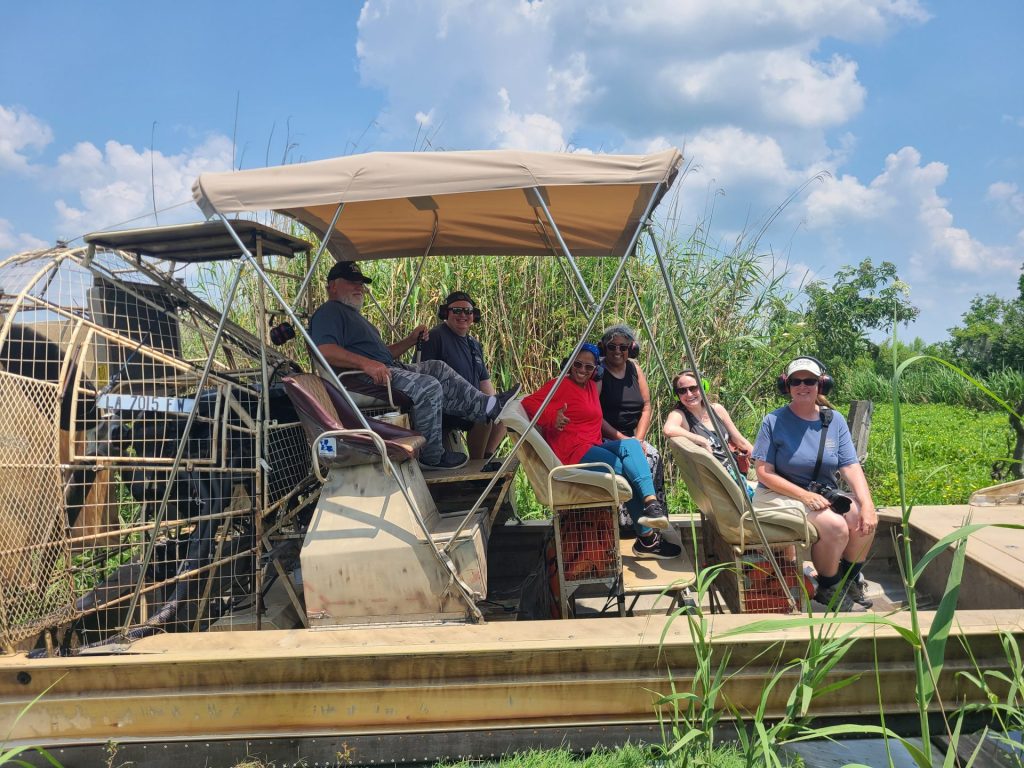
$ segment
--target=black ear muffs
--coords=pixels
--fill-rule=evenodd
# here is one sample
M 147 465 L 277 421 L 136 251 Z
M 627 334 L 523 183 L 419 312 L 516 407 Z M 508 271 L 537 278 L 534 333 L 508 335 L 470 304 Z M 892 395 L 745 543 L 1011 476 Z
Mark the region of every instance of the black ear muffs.
M 636 341 L 632 341 L 628 353 L 628 359 L 637 359 L 640 350 L 639 345 Z M 606 348 L 604 340 L 597 342 L 597 346 L 601 355 L 606 356 Z
M 800 355 L 797 359 L 805 359 L 810 360 L 818 364 L 822 371 L 822 373 L 819 377 L 818 393 L 826 397 L 832 392 L 834 385 L 834 380 L 828 372 L 827 368 L 821 361 L 814 357 L 809 355 Z M 789 387 L 787 375 L 783 372 L 776 380 L 776 388 L 780 395 L 785 396 L 789 396 Z

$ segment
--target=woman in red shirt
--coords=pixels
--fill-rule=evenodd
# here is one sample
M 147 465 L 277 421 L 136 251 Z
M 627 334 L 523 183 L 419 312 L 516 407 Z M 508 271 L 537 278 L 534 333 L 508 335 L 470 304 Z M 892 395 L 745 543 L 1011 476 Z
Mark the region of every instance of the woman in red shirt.
M 633 545 L 634 556 L 668 559 L 678 556 L 681 550 L 678 546 L 664 539 L 654 528 L 669 528 L 666 512 L 656 498 L 654 484 L 641 442 L 633 438 L 606 441 L 601 438 L 602 411 L 596 386 L 593 379 L 599 354 L 596 345 L 585 343 L 573 362 L 568 373 L 536 423 L 543 436 L 561 462 L 566 465 L 593 462 L 608 464 L 616 473 L 625 477 L 634 493 L 626 505 L 638 535 Z M 521 402 L 531 419 L 538 410 L 555 383 L 553 378 Z

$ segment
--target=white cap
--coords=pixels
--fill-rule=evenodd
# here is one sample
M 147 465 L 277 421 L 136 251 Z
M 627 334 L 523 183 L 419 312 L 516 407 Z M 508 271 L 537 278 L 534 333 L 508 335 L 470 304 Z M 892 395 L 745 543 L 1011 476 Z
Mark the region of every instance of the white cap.
M 806 371 L 820 377 L 824 372 L 821 365 L 812 359 L 806 358 L 798 358 L 791 362 L 786 369 L 786 376 L 788 377 L 797 372 L 802 371 Z

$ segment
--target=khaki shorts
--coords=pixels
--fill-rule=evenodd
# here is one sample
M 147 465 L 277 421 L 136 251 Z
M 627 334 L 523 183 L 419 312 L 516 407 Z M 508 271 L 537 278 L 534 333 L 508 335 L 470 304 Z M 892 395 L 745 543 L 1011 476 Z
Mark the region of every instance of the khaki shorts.
M 812 511 L 799 500 L 792 497 L 783 495 L 768 489 L 762 485 L 759 484 L 755 490 L 752 502 L 755 507 L 760 508 L 778 508 L 791 507 L 795 506 L 804 510 L 804 515 L 808 514 Z M 795 517 L 797 513 L 793 511 L 791 514 Z

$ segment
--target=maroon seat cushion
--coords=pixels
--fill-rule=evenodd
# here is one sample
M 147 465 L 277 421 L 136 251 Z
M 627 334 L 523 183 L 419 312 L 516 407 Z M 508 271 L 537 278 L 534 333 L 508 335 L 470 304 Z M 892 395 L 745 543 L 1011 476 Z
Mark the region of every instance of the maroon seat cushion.
M 295 407 L 311 442 L 325 431 L 363 428 L 358 416 L 333 383 L 313 374 L 298 374 L 282 379 L 285 390 Z M 385 441 L 389 457 L 400 461 L 417 458 L 425 439 L 420 433 L 368 417 L 369 427 Z M 338 459 L 331 461 L 335 465 L 353 465 L 371 462 L 380 455 L 370 437 L 363 435 L 351 435 L 339 439 Z

